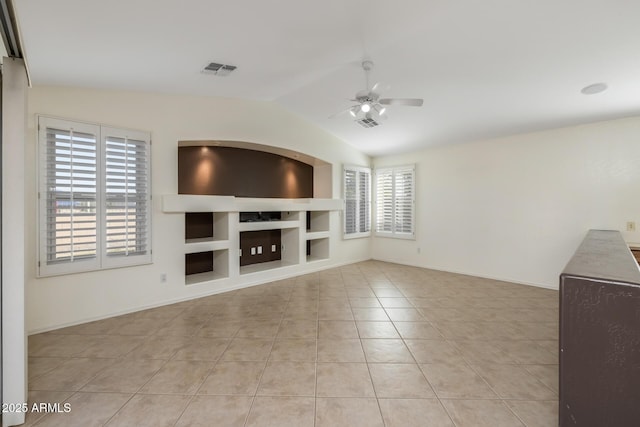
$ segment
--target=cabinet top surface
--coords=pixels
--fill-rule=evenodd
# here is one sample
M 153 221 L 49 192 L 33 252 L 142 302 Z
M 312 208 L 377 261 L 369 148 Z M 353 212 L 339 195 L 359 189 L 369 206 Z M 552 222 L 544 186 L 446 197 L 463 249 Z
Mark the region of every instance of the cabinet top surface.
M 622 282 L 633 285 L 640 286 L 640 268 L 629 250 L 629 246 L 618 231 L 604 230 L 590 230 L 563 271 L 561 276 L 573 276 L 588 277 L 607 281 Z

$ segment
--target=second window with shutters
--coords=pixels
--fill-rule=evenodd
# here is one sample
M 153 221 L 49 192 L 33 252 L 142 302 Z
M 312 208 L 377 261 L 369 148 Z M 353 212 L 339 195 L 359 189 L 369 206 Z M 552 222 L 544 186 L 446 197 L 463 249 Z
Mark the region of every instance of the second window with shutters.
M 415 165 L 381 168 L 374 171 L 375 193 L 375 233 L 380 236 L 410 239 L 415 239 Z
M 371 170 L 365 167 L 351 166 L 344 166 L 343 189 L 345 203 L 344 218 L 344 238 L 349 238 L 366 237 L 370 235 L 371 223 Z
M 151 263 L 150 160 L 150 134 L 144 132 L 120 129 L 45 117 L 38 117 L 39 148 L 39 236 L 40 246 L 38 264 L 38 276 L 46 276 Z

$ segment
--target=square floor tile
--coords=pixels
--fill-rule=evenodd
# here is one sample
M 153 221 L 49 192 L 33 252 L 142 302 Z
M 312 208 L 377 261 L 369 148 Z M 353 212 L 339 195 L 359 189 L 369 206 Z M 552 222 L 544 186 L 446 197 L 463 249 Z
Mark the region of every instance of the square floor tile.
M 539 400 L 550 400 L 556 398 L 556 393 L 544 385 L 539 381 L 522 366 L 515 365 L 493 364 L 473 365 L 473 367 L 487 382 L 498 395 L 503 398 L 508 399 Z
M 43 427 L 93 427 L 102 427 L 132 396 L 131 394 L 107 393 L 84 393 L 80 392 L 75 394 L 65 402 L 69 407 L 70 411 L 68 413 L 62 412 L 49 414 L 37 425 Z
M 231 342 L 221 357 L 221 360 L 226 361 L 266 361 L 273 346 L 273 340 L 261 338 L 234 338 Z
M 362 343 L 368 363 L 416 363 L 413 357 L 402 340 L 394 339 L 361 339 Z
M 205 379 L 213 366 L 212 362 L 172 360 L 166 363 L 139 392 L 150 394 L 194 394 L 198 389 Z
M 362 363 L 318 363 L 317 368 L 317 396 L 328 397 L 373 397 L 375 395 L 368 368 L 366 364 Z
M 96 375 L 114 363 L 113 359 L 74 358 L 73 358 L 65 361 L 57 367 L 33 380 L 29 384 L 29 390 L 74 391 L 79 390 Z
M 527 427 L 545 427 L 558 425 L 559 407 L 557 401 L 507 401 L 506 403 L 517 416 L 524 422 Z
M 386 297 L 382 297 L 378 299 L 384 308 L 413 308 L 413 304 L 406 298 L 402 297 L 390 298 Z
M 377 308 L 381 307 L 381 305 L 377 298 L 373 297 L 350 297 L 349 300 L 352 308 Z
M 433 339 L 442 338 L 442 335 L 428 322 L 394 322 L 395 326 L 402 338 L 407 339 Z
M 377 398 L 435 398 L 435 394 L 418 366 L 413 364 L 370 364 L 369 367 L 375 390 Z
M 384 309 L 380 308 L 352 308 L 354 319 L 357 321 L 390 321 Z
M 196 396 L 189 404 L 177 423 L 175 427 L 207 427 L 214 426 L 237 427 L 243 427 L 253 401 L 253 397 L 233 396 Z
M 216 361 L 223 353 L 227 348 L 231 340 L 222 338 L 214 338 L 194 337 L 185 343 L 173 356 L 174 360 L 214 361 Z
M 441 363 L 450 364 L 465 364 L 465 360 L 460 352 L 452 344 L 444 340 L 430 339 L 428 340 L 404 340 L 407 346 L 417 362 L 422 364 L 427 363 L 433 363 L 437 364 Z
M 498 398 L 488 385 L 471 367 L 464 365 L 436 364 L 424 364 L 420 366 L 429 382 L 437 394 L 439 398 Z
M 216 364 L 200 388 L 197 394 L 228 395 L 254 395 L 265 366 L 265 362 L 221 362 Z
M 360 338 L 400 338 L 400 337 L 393 323 L 389 321 L 383 322 L 360 321 L 356 323 Z
M 339 426 L 350 427 L 384 427 L 384 425 L 378 404 L 376 399 L 372 398 L 318 398 L 316 405 L 316 427 L 335 427 Z
M 114 392 L 135 393 L 148 381 L 152 378 L 155 373 L 167 362 L 163 360 L 120 359 L 118 361 L 104 370 L 82 388 L 83 391 L 96 392 Z
M 326 321 L 320 320 L 318 323 L 318 339 L 352 339 L 359 338 L 358 332 L 354 321 Z
M 340 340 L 336 339 L 318 339 L 318 362 L 366 362 L 361 343 L 359 339 L 344 339 Z
M 278 333 L 278 338 L 315 339 L 317 336 L 317 321 L 313 320 L 284 320 L 280 326 Z
M 455 427 L 453 423 L 445 410 L 438 400 L 434 399 L 379 399 L 379 403 L 382 413 L 384 421 L 386 427 L 422 427 L 426 426 L 443 427 Z
M 257 396 L 254 401 L 246 423 L 246 427 L 314 427 L 314 415 L 315 403 L 313 398 L 297 397 L 275 397 Z
M 524 368 L 541 382 L 549 388 L 554 391 L 556 395 L 559 394 L 559 372 L 558 365 L 523 365 Z
M 190 396 L 170 395 L 150 395 L 136 394 L 105 426 L 114 427 L 129 427 L 133 426 L 140 427 L 173 427 L 190 400 Z
M 385 310 L 390 319 L 395 322 L 425 321 L 426 320 L 418 310 L 414 308 L 385 308 Z
M 258 395 L 275 396 L 315 396 L 316 373 L 314 363 L 296 362 L 269 362 L 261 378 L 257 392 Z
M 290 361 L 315 362 L 316 360 L 317 347 L 316 340 L 290 339 L 283 339 L 277 338 L 274 344 L 270 355 L 269 360 L 274 361 Z
M 524 425 L 519 420 L 501 400 L 442 400 L 442 403 L 457 427 L 523 427 Z

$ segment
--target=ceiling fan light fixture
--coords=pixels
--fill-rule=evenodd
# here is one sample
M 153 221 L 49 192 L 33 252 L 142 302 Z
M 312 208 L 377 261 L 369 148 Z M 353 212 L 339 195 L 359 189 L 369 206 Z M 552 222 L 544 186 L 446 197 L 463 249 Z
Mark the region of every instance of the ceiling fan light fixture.
M 350 109 L 349 112 L 352 117 L 355 118 L 357 117 L 357 107 Z
M 382 106 L 378 104 L 376 106 L 375 104 L 375 109 L 378 114 L 378 115 L 382 116 L 386 111 L 386 107 Z
M 362 112 L 367 113 L 371 110 L 371 105 L 367 102 L 364 103 L 360 106 Z

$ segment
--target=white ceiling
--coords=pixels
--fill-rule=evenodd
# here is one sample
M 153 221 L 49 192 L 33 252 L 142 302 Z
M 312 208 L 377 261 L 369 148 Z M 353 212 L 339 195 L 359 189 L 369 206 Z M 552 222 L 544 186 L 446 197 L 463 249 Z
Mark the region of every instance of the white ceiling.
M 364 152 L 374 156 L 409 151 L 432 145 L 530 131 L 617 117 L 640 114 L 640 1 L 634 0 L 320 0 L 180 0 L 14 0 L 33 85 L 65 85 L 246 98 L 273 101 L 330 132 Z M 356 91 L 364 89 L 365 79 L 360 64 L 364 57 L 375 61 L 371 82 L 382 81 L 391 86 L 383 97 L 424 97 L 424 107 L 389 106 L 387 119 L 377 128 L 365 129 L 353 122 L 348 114 L 329 120 L 330 115 L 348 107 Z M 239 69 L 225 78 L 200 73 L 202 68 L 210 61 L 236 65 Z M 609 91 L 587 97 L 579 92 L 582 86 L 606 81 Z

